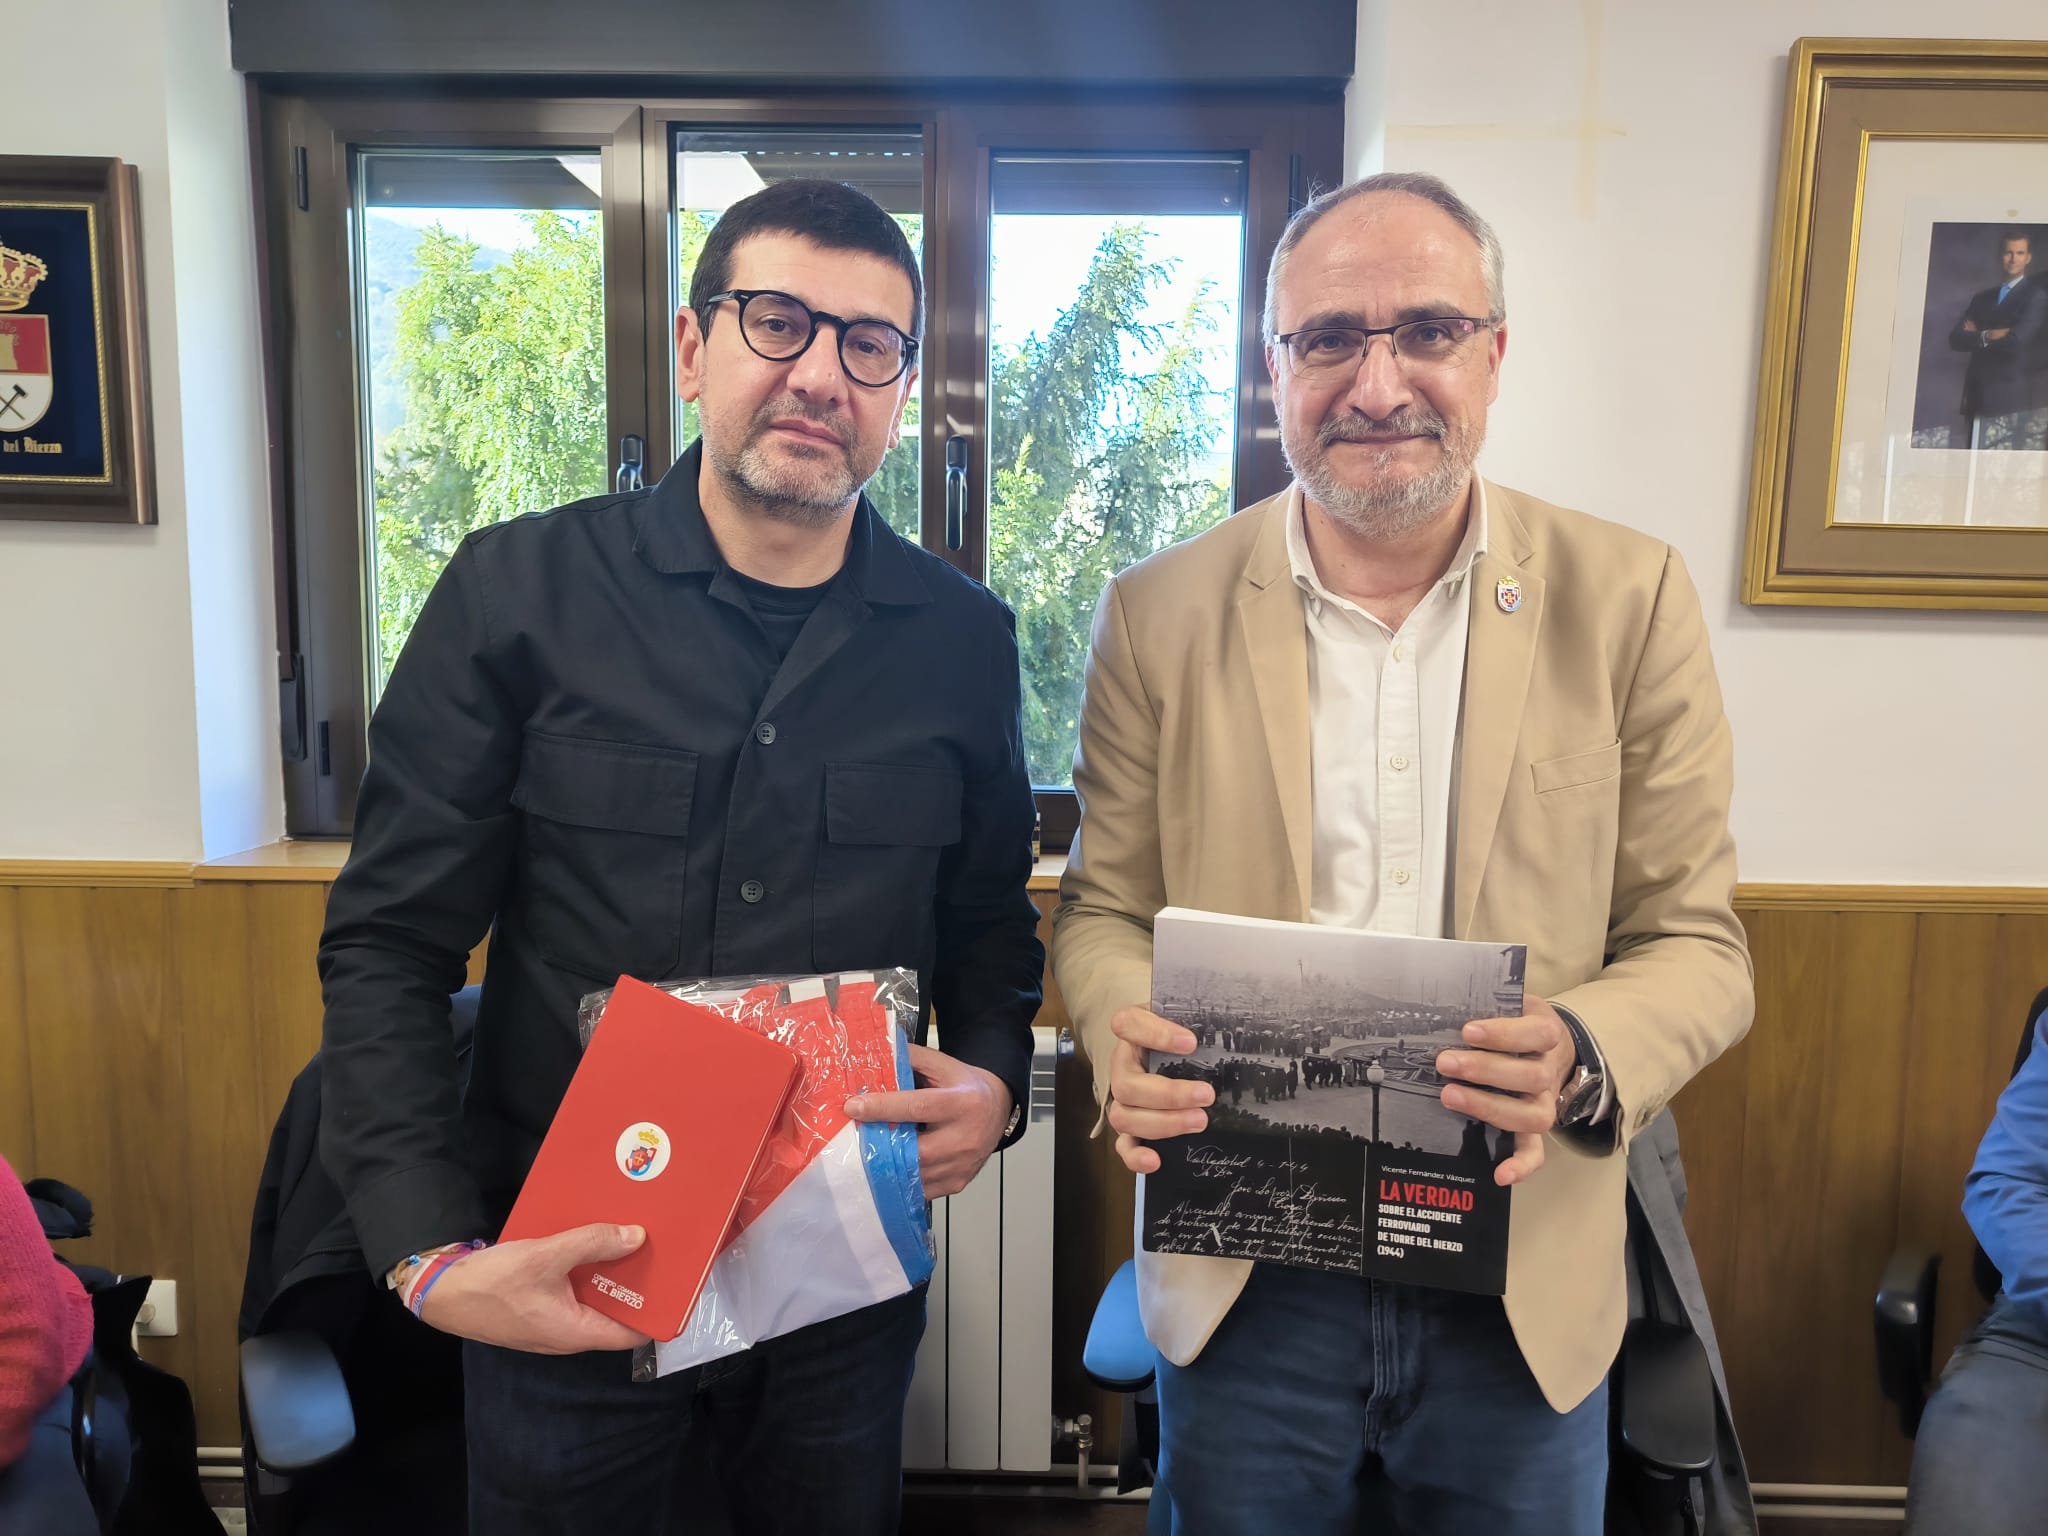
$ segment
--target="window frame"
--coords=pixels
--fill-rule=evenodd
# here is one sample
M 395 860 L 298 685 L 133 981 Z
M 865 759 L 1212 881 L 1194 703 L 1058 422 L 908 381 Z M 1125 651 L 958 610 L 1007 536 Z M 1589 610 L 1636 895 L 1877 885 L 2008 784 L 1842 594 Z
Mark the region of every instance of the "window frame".
M 290 596 L 289 611 L 278 613 L 281 735 L 287 832 L 296 837 L 347 837 L 367 752 L 369 564 L 363 544 L 362 418 L 352 233 L 356 151 L 383 146 L 458 149 L 578 149 L 601 155 L 605 230 L 608 443 L 644 428 L 646 381 L 639 375 L 637 334 L 646 327 L 639 305 L 639 110 L 637 102 L 566 98 L 430 98 L 395 90 L 352 94 L 265 95 L 261 103 L 265 262 L 271 295 L 272 365 L 280 401 L 283 474 L 273 488 L 273 532 L 290 561 L 279 587 Z
M 1287 484 L 1258 327 L 1267 264 L 1288 216 L 1314 188 L 1341 179 L 1343 112 L 1341 93 L 1201 88 L 1060 92 L 1023 88 L 602 94 L 538 81 L 514 96 L 436 86 L 316 91 L 257 86 L 259 221 L 278 471 L 273 480 L 283 772 L 288 833 L 296 837 L 348 837 L 367 749 L 369 565 L 363 545 L 361 410 L 350 219 L 356 151 L 383 147 L 579 149 L 602 155 L 605 233 L 608 459 L 628 432 L 645 440 L 648 483 L 673 464 L 674 167 L 672 132 L 680 127 L 914 129 L 924 138 L 926 319 L 920 378 L 920 497 L 923 545 L 978 581 L 988 578 L 988 273 L 991 156 L 1006 149 L 1087 153 L 1224 152 L 1246 157 L 1245 255 L 1233 460 L 1235 505 L 1245 506 Z M 957 434 L 971 445 L 963 549 L 945 548 L 945 443 Z M 1079 817 L 1071 788 L 1038 789 L 1044 850 L 1065 850 Z

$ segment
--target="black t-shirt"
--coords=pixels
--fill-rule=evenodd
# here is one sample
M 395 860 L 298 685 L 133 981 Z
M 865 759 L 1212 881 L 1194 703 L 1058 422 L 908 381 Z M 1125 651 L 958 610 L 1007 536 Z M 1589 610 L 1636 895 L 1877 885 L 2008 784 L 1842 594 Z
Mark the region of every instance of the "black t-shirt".
M 728 567 L 729 575 L 744 595 L 755 616 L 774 648 L 778 663 L 786 658 L 809 617 L 831 585 L 831 581 L 812 587 L 790 588 L 764 583 Z

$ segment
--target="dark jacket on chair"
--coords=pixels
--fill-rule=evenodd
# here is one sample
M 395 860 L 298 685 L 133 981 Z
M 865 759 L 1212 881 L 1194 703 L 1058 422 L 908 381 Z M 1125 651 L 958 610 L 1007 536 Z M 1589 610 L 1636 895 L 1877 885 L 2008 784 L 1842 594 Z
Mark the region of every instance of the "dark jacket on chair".
M 341 1191 L 318 1158 L 324 1064 L 317 1054 L 295 1079 L 269 1143 L 255 1207 L 238 1331 L 241 1339 L 299 1329 L 323 1340 L 341 1373 L 354 1422 L 354 1445 L 338 1461 L 298 1477 L 291 1492 L 274 1495 L 258 1477 L 253 1440 L 245 1427 L 244 1461 L 250 1494 L 252 1531 L 355 1531 L 382 1528 L 398 1517 L 458 1533 L 464 1528 L 463 1398 L 459 1341 L 417 1321 L 366 1267 Z M 469 988 L 452 999 L 452 1024 L 458 1080 L 466 1076 L 478 994 Z
M 1702 1478 L 1703 1506 L 1700 1512 L 1701 1536 L 1756 1536 L 1758 1528 L 1745 1460 L 1732 1422 L 1724 1368 L 1700 1276 L 1684 1225 L 1686 1182 L 1680 1156 L 1676 1123 L 1667 1109 L 1631 1142 L 1628 1155 L 1629 1186 L 1633 1204 L 1654 1238 L 1646 1276 L 1637 1258 L 1642 1248 L 1632 1241 L 1629 1248 L 1630 1316 L 1643 1317 L 1647 1290 L 1658 1316 L 1674 1321 L 1683 1318 L 1703 1344 L 1712 1371 L 1719 1446 L 1716 1462 Z

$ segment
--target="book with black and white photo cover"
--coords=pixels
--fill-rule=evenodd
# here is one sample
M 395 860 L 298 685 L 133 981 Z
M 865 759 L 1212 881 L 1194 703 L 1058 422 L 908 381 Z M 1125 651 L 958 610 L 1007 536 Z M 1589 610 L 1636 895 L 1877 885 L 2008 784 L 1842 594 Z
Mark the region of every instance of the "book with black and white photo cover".
M 1521 1015 L 1525 946 L 1413 937 L 1168 908 L 1155 920 L 1152 1009 L 1193 1032 L 1199 1045 L 1191 1057 L 1152 1052 L 1152 1071 L 1210 1082 L 1216 1095 L 1206 1131 L 1152 1143 L 1162 1166 L 1143 1180 L 1141 1242 L 1147 1252 L 1243 1258 L 1484 1294 L 1504 1291 L 1511 1191 L 1495 1184 L 1494 1167 L 1513 1151 L 1513 1136 L 1445 1107 L 1435 1060 L 1470 1020 Z

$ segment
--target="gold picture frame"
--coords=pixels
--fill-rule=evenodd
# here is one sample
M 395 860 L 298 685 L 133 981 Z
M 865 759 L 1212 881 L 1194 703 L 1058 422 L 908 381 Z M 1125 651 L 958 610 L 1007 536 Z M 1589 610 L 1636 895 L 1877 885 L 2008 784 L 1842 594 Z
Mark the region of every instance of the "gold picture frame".
M 2028 301 L 2026 333 L 2048 314 L 2048 178 L 2032 168 L 2048 166 L 2048 42 L 1800 39 L 1791 52 L 1760 375 L 1742 599 L 1751 605 L 2048 610 L 2048 440 L 2048 362 L 2048 333 L 2027 341 L 2025 356 L 1979 360 L 1978 352 L 2017 346 L 2015 326 L 1988 324 L 2016 294 Z M 2009 272 L 2039 281 L 2039 306 Z
M 142 288 L 137 180 L 135 167 L 107 158 L 0 156 L 0 520 L 150 524 L 156 522 L 155 474 Z

